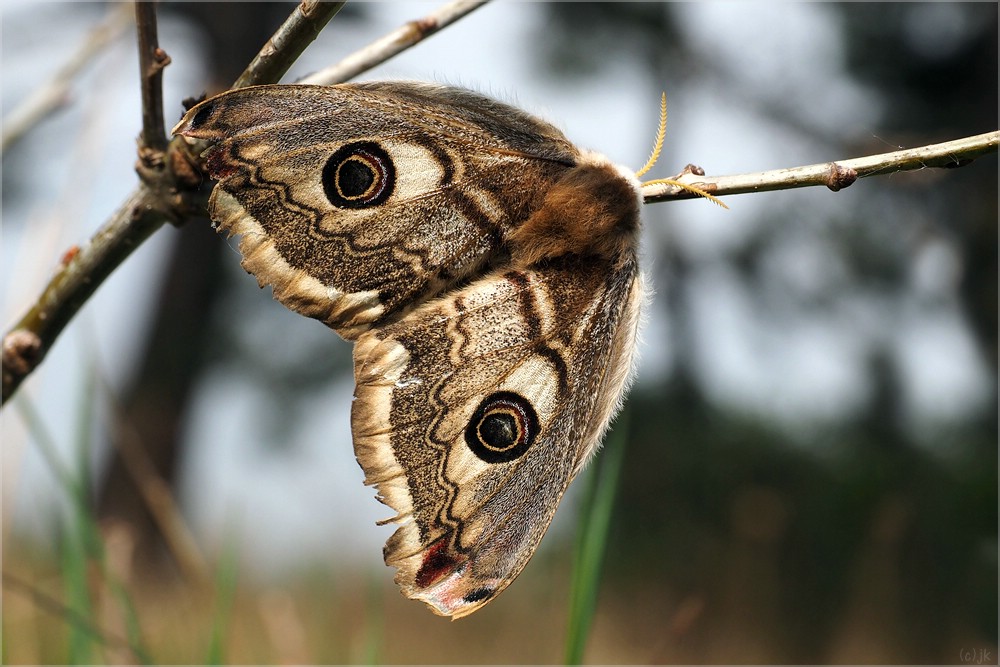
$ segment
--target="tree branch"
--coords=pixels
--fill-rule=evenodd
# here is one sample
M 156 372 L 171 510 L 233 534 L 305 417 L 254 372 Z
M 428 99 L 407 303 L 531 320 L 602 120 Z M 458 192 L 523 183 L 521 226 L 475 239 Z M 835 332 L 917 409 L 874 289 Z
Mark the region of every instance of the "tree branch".
M 5 404 L 23 379 L 40 363 L 60 332 L 96 289 L 126 257 L 168 219 L 157 196 L 146 186 L 140 185 L 105 225 L 81 248 L 74 248 L 67 252 L 54 275 L 37 300 L 4 338 L 2 349 L 2 400 Z
M 140 156 L 146 159 L 143 149 L 160 153 L 166 148 L 167 140 L 164 124 L 162 82 L 163 69 L 170 63 L 170 58 L 158 45 L 156 14 L 154 4 L 149 0 L 137 0 L 135 4 L 136 25 L 139 55 L 143 129 L 140 139 Z
M 266 83 L 273 83 L 279 81 L 306 48 L 319 34 L 325 26 L 340 10 L 347 2 L 323 2 L 316 0 L 303 0 L 300 4 L 289 16 L 265 45 L 233 85 L 233 89 Z
M 434 11 L 423 18 L 411 21 L 343 59 L 336 64 L 303 78 L 299 83 L 329 85 L 346 81 L 384 62 L 401 52 L 413 46 L 434 33 L 465 16 L 485 4 L 489 0 L 453 0 Z
M 707 177 L 697 168 L 687 168 L 676 180 L 699 188 L 715 196 L 789 189 L 822 185 L 836 191 L 849 186 L 858 179 L 876 175 L 933 167 L 950 168 L 964 166 L 980 156 L 997 152 L 1000 141 L 1000 130 L 942 143 L 871 156 L 785 169 L 728 176 Z M 644 203 L 648 203 L 697 198 L 699 195 L 671 185 L 655 184 L 643 188 Z

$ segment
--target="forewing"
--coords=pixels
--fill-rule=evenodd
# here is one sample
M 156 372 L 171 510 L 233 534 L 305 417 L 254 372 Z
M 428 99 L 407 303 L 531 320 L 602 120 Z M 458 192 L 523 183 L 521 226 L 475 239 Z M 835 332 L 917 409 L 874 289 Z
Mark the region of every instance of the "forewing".
M 241 235 L 243 265 L 262 285 L 272 284 L 276 298 L 294 311 L 321 320 L 351 340 L 372 325 L 390 321 L 460 281 L 505 252 L 504 241 L 509 231 L 537 207 L 546 185 L 575 163 L 578 153 L 557 130 L 517 110 L 468 92 L 433 85 L 389 82 L 332 86 L 262 86 L 223 93 L 191 109 L 174 132 L 215 143 L 206 154 L 207 171 L 219 182 L 210 200 L 210 212 L 220 231 Z M 382 151 L 376 161 L 386 185 L 383 196 L 361 206 L 345 205 L 333 181 L 345 146 Z

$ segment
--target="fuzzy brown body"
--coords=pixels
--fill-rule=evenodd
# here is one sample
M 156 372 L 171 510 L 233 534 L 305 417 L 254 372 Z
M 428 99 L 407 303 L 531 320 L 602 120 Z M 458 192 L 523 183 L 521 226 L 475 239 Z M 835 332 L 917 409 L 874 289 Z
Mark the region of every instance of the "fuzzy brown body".
M 226 93 L 192 108 L 174 131 L 215 144 L 205 155 L 208 173 L 218 181 L 210 202 L 211 214 L 220 231 L 241 235 L 242 264 L 292 310 L 322 321 L 356 344 L 352 427 L 357 458 L 381 500 L 394 509 L 399 527 L 386 544 L 385 557 L 405 595 L 426 601 L 437 613 L 457 617 L 481 608 L 517 576 L 539 543 L 568 484 L 597 447 L 629 381 L 643 289 L 637 263 L 640 197 L 635 177 L 598 155 L 577 150 L 557 129 L 514 108 L 464 90 L 418 83 L 385 82 L 334 86 L 265 86 Z

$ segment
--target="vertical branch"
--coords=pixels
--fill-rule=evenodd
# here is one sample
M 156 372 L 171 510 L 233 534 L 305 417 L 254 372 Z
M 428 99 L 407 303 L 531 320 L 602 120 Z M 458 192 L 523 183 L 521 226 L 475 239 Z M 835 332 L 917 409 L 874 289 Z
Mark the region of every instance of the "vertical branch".
M 163 114 L 162 76 L 164 67 L 170 63 L 170 57 L 158 45 L 157 27 L 154 1 L 148 0 L 138 0 L 135 4 L 136 20 L 139 54 L 143 128 L 140 143 L 140 153 L 145 148 L 160 152 L 166 150 L 167 142 Z

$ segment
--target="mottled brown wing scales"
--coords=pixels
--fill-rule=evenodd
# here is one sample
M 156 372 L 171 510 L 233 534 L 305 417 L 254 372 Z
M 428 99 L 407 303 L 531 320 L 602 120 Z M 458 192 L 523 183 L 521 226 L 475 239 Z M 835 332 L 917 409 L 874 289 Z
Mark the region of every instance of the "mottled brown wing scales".
M 208 171 L 218 182 L 209 206 L 220 232 L 239 235 L 244 267 L 291 309 L 324 322 L 355 343 L 355 395 L 351 419 L 356 456 L 379 500 L 393 509 L 396 528 L 383 551 L 404 593 L 446 616 L 461 617 L 489 602 L 519 574 L 541 540 L 570 481 L 596 449 L 629 381 L 643 289 L 636 265 L 640 185 L 632 175 L 598 155 L 579 151 L 555 128 L 516 109 L 466 91 L 426 84 L 380 82 L 334 86 L 265 86 L 226 93 L 192 108 L 174 132 L 213 143 L 205 158 Z
M 294 265 L 288 261 L 287 251 L 280 246 L 275 237 L 232 196 L 226 191 L 217 188 L 212 195 L 209 208 L 220 230 L 231 235 L 239 235 L 242 264 L 246 270 L 256 276 L 261 286 L 271 285 L 276 299 L 295 312 L 334 325 L 345 338 L 351 339 L 383 315 L 384 307 L 380 300 L 378 291 L 373 290 L 344 293 L 325 283 L 308 270 Z
M 555 130 L 503 104 L 481 109 L 484 98 L 452 89 L 414 84 L 352 84 L 330 87 L 300 86 L 265 86 L 222 94 L 191 111 L 176 130 L 185 135 L 217 142 L 207 155 L 207 168 L 229 198 L 213 218 L 225 218 L 232 234 L 266 234 L 274 245 L 267 258 L 280 257 L 279 269 L 269 271 L 262 261 L 246 267 L 264 284 L 273 284 L 290 271 L 307 275 L 329 290 L 329 297 L 314 288 L 301 295 L 293 290 L 300 282 L 284 280 L 288 288 L 275 296 L 298 313 L 319 318 L 351 340 L 369 326 L 393 319 L 464 279 L 504 252 L 502 245 L 508 230 L 522 220 L 551 180 L 575 162 L 578 152 Z M 371 142 L 384 149 L 396 170 L 392 195 L 375 207 L 339 208 L 330 201 L 324 182 L 324 166 L 340 147 L 357 142 Z M 495 131 L 505 122 L 511 125 L 506 134 Z M 354 307 L 359 293 L 363 308 Z
M 355 354 L 357 390 L 352 416 L 358 459 L 366 471 L 366 481 L 378 485 L 381 497 L 405 519 L 386 547 L 386 561 L 399 568 L 397 580 L 408 595 L 425 600 L 440 613 L 460 616 L 486 603 L 517 575 L 538 544 L 572 475 L 597 443 L 580 441 L 592 428 L 599 401 L 615 402 L 621 386 L 609 386 L 608 377 L 613 365 L 630 366 L 631 351 L 612 350 L 609 332 L 634 327 L 639 285 L 634 263 L 613 269 L 605 259 L 571 259 L 536 270 L 494 273 L 457 293 L 424 305 L 402 321 L 361 336 Z M 538 438 L 519 459 L 491 465 L 476 458 L 463 437 L 473 412 L 482 398 L 500 390 L 522 394 L 537 410 L 540 423 Z M 389 469 L 410 481 L 406 489 L 400 484 L 390 489 L 376 481 Z M 378 392 L 379 369 L 393 368 L 394 393 Z M 384 360 L 386 356 L 400 356 L 402 348 L 411 361 L 402 370 Z M 394 425 L 390 430 L 368 431 L 379 422 L 374 413 Z M 383 465 L 369 466 L 370 451 L 380 451 Z M 561 350 L 548 344 L 550 340 L 576 341 Z M 478 591 L 480 598 L 465 603 L 465 596 Z

